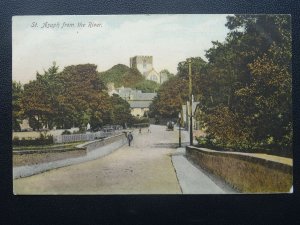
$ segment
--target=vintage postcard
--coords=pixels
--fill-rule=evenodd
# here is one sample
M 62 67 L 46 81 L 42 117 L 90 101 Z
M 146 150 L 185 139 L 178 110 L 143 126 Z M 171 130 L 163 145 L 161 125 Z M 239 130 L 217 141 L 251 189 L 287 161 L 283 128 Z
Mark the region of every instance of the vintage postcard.
M 211 14 L 188 14 L 154 15 L 16 16 L 12 17 L 12 96 L 13 114 L 12 118 L 13 168 L 13 192 L 17 195 L 81 194 L 100 195 L 155 194 L 222 194 L 265 193 L 293 193 L 293 125 L 292 121 L 291 16 L 282 14 L 251 15 Z

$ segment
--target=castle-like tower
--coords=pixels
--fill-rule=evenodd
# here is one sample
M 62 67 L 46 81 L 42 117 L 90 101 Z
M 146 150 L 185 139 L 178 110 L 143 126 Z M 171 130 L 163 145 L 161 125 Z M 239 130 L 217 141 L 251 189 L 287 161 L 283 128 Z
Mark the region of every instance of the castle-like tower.
M 149 71 L 153 70 L 153 56 L 135 56 L 130 58 L 130 68 L 133 68 L 138 69 L 141 73 L 141 74 L 145 76 Z
M 135 56 L 130 58 L 130 68 L 134 68 L 138 70 L 146 79 L 154 81 L 158 83 L 161 83 L 160 74 L 156 72 L 154 68 L 153 67 L 153 56 Z

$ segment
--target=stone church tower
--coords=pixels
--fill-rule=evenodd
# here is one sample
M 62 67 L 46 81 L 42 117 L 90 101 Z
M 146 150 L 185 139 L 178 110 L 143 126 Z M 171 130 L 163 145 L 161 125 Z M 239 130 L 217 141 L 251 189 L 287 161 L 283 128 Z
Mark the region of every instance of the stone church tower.
M 134 68 L 140 71 L 141 73 L 146 79 L 154 81 L 158 83 L 161 83 L 160 74 L 156 72 L 154 68 L 153 67 L 153 56 L 135 56 L 130 58 L 130 68 Z

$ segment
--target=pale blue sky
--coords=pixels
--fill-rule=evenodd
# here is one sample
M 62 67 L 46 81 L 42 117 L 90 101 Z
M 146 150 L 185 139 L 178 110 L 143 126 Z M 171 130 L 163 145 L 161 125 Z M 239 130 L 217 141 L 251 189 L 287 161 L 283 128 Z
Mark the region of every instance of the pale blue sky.
M 152 55 L 153 59 L 154 67 L 158 72 L 163 69 L 168 69 L 171 73 L 176 73 L 178 62 L 182 61 L 189 57 L 194 57 L 199 56 L 204 58 L 205 52 L 212 46 L 211 41 L 224 41 L 228 30 L 225 26 L 227 15 L 217 14 L 210 15 L 118 15 L 114 16 L 110 15 L 102 16 L 17 16 L 13 17 L 13 80 L 20 81 L 24 83 L 34 79 L 37 71 L 41 72 L 51 66 L 54 60 L 62 71 L 65 66 L 86 63 L 92 63 L 98 65 L 98 71 L 104 71 L 119 63 L 129 66 L 129 58 L 136 55 Z M 46 21 L 50 24 L 55 24 L 59 23 L 59 28 L 41 28 Z M 69 28 L 61 28 L 64 23 L 74 23 L 75 27 Z M 91 28 L 87 27 L 89 22 L 94 22 L 102 26 Z M 84 28 L 77 28 L 78 21 L 87 24 Z M 39 27 L 31 27 L 33 21 L 37 23 Z

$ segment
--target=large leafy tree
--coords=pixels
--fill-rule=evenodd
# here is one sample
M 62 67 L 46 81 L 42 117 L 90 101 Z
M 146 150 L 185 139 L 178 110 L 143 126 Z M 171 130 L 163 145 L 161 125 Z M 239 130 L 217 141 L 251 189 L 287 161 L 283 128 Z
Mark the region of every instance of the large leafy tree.
M 12 86 L 12 129 L 16 131 L 20 130 L 20 124 L 22 119 L 21 100 L 23 92 L 23 89 L 22 84 L 17 82 L 13 81 Z
M 97 71 L 97 66 L 92 64 L 76 65 L 65 67 L 62 72 L 58 72 L 58 68 L 55 64 L 42 74 L 37 73 L 36 80 L 32 81 L 24 85 L 24 91 L 21 100 L 21 111 L 25 116 L 29 118 L 30 125 L 35 129 L 38 129 L 44 126 L 51 128 L 56 125 L 59 128 L 69 128 L 74 125 L 83 127 L 90 123 L 94 126 L 98 126 L 107 123 L 111 120 L 110 115 L 111 105 L 110 98 L 106 92 L 106 88 Z
M 24 91 L 21 102 L 22 106 L 23 113 L 28 117 L 31 125 L 34 129 L 38 129 L 44 126 L 50 128 L 52 128 L 54 124 L 54 120 L 57 115 L 57 96 L 60 89 L 60 85 L 57 80 L 58 72 L 58 68 L 54 62 L 53 65 L 46 71 L 44 71 L 44 74 L 37 73 L 36 80 L 30 82 L 24 85 Z
M 109 112 L 111 108 L 111 105 L 109 101 L 109 97 L 106 91 L 106 87 L 101 79 L 98 75 L 97 66 L 92 64 L 85 64 L 83 65 L 69 66 L 64 68 L 62 72 L 59 76 L 59 81 L 63 84 L 62 87 L 61 94 L 58 96 L 59 100 L 59 115 L 68 115 L 68 122 L 78 126 L 83 127 L 87 125 L 93 119 L 93 125 L 100 125 L 104 123 L 109 117 Z
M 177 69 L 177 76 L 170 76 L 170 79 L 162 84 L 159 89 L 157 97 L 155 98 L 150 106 L 150 116 L 152 117 L 159 116 L 167 118 L 170 117 L 176 117 L 177 119 L 178 114 L 181 110 L 181 106 L 187 102 L 189 98 L 188 93 L 189 95 L 189 71 L 188 64 L 187 60 L 185 61 L 179 62 Z M 203 68 L 205 67 L 206 63 L 201 57 L 191 58 L 191 66 L 193 78 L 193 93 L 196 100 L 199 98 L 199 94 L 198 87 L 199 77 Z
M 115 93 L 110 99 L 112 104 L 111 117 L 111 123 L 114 124 L 121 125 L 125 128 L 125 124 L 129 124 L 132 119 L 131 110 L 130 112 L 130 107 L 129 103 L 117 95 Z
M 209 61 L 207 70 L 207 74 L 211 79 L 209 86 L 214 88 L 205 93 L 206 99 L 201 102 L 202 109 L 206 111 L 206 116 L 205 123 L 208 127 L 207 132 L 222 143 L 226 145 L 236 146 L 243 145 L 248 147 L 273 146 L 274 148 L 291 149 L 292 124 L 291 105 L 291 50 L 290 17 L 283 15 L 238 15 L 228 17 L 228 21 L 227 26 L 230 30 L 225 43 L 214 43 L 214 47 L 207 51 L 207 57 Z M 209 104 L 209 96 L 214 98 L 219 100 Z M 228 101 L 222 96 L 228 96 Z

